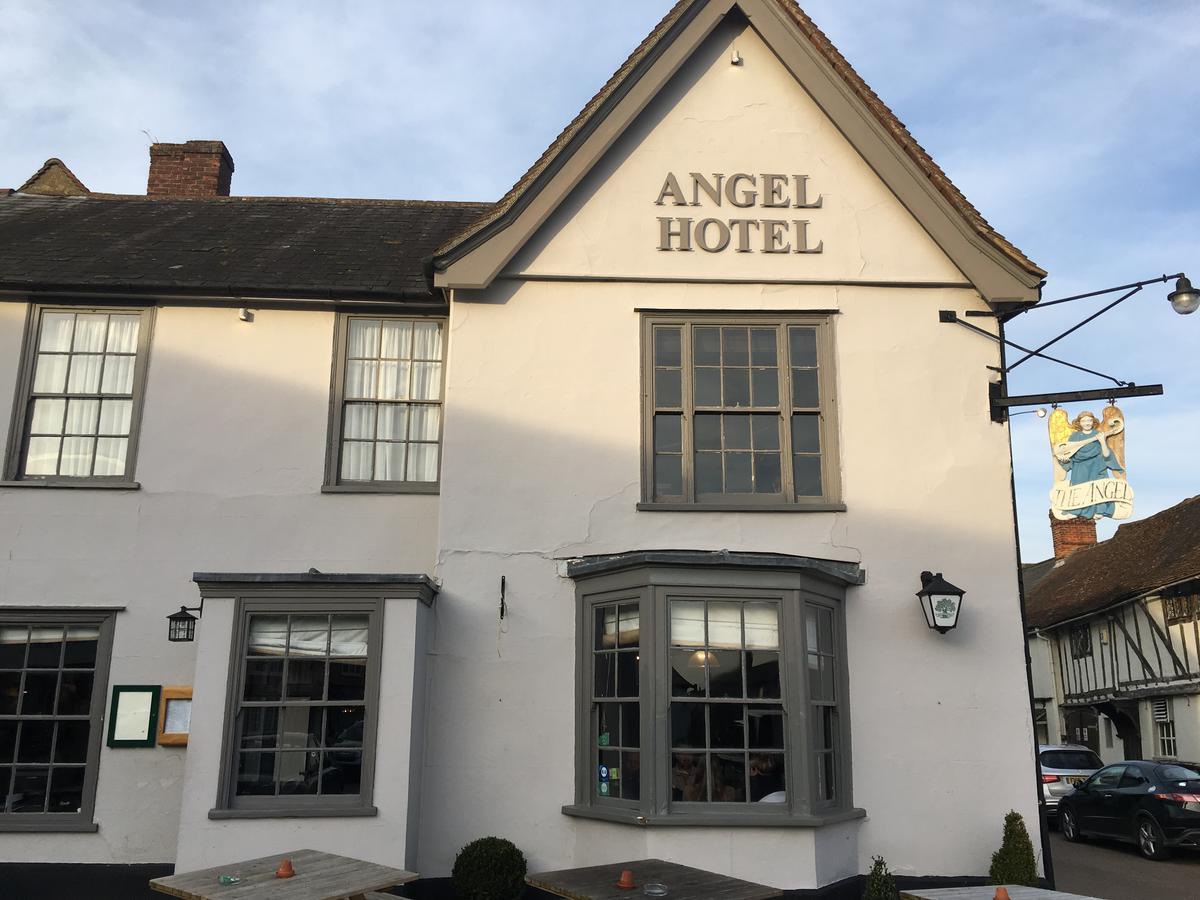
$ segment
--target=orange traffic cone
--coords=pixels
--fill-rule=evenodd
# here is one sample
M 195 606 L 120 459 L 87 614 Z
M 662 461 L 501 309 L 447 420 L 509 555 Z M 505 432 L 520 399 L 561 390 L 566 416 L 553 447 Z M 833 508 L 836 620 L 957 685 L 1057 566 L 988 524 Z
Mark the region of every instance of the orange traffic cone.
M 996 889 L 993 900 L 1011 900 L 1007 887 L 1001 886 Z
M 294 876 L 295 872 L 292 861 L 288 858 L 285 858 L 280 864 L 275 873 L 275 878 L 289 878 Z
M 620 878 L 617 884 L 618 887 L 624 889 L 632 889 L 636 887 L 632 870 L 627 869 L 622 871 Z

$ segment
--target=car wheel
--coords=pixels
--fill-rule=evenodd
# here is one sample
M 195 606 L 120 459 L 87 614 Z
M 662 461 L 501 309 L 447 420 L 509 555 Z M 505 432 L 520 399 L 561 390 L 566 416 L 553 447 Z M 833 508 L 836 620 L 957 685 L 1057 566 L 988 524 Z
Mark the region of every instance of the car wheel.
M 1071 842 L 1079 842 L 1081 838 L 1076 817 L 1073 810 L 1061 804 L 1058 813 L 1059 825 L 1059 829 L 1066 841 Z
M 1147 816 L 1137 819 L 1137 844 L 1139 851 L 1145 858 L 1153 860 L 1162 860 L 1169 856 L 1170 852 L 1166 845 L 1165 836 L 1155 820 Z

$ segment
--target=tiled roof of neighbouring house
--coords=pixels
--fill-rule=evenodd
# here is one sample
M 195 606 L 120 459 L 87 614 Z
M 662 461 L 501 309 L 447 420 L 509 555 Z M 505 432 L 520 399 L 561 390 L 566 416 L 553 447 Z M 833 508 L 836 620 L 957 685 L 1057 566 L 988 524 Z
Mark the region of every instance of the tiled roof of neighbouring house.
M 419 302 L 433 297 L 426 273 L 429 260 L 437 246 L 484 214 L 491 204 L 425 201 L 231 197 L 179 200 L 96 194 L 83 197 L 46 197 L 15 193 L 0 197 L 0 290 L 73 290 L 195 295 L 343 298 Z
M 1046 628 L 1083 615 L 1096 612 L 1163 587 L 1200 576 L 1200 499 L 1199 495 L 1146 519 L 1121 525 L 1112 538 L 1075 552 L 1060 566 L 1054 568 L 1052 560 L 1023 567 L 1027 621 L 1030 628 Z

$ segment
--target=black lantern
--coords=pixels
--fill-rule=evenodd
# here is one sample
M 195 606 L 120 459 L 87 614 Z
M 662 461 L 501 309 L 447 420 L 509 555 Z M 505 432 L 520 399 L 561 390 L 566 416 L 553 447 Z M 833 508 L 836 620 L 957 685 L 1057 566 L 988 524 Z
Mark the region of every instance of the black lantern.
M 172 642 L 192 642 L 195 638 L 195 628 L 197 617 L 192 615 L 186 607 L 181 607 L 179 611 L 167 617 L 169 625 L 168 640 Z
M 943 634 L 956 627 L 958 620 L 963 596 L 965 592 L 945 580 L 940 572 L 935 574 L 925 571 L 920 574 L 922 589 L 917 594 L 929 628 L 936 630 Z
M 1195 312 L 1200 306 L 1200 291 L 1194 288 L 1187 276 L 1180 276 L 1176 283 L 1175 290 L 1168 295 L 1168 299 L 1177 313 L 1185 315 Z

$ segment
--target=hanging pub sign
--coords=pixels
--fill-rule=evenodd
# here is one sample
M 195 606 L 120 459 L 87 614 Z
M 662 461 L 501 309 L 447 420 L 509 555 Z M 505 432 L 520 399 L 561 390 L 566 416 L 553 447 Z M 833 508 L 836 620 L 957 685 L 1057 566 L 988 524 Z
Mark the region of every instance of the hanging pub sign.
M 1134 492 L 1126 480 L 1125 459 L 1125 418 L 1118 406 L 1106 406 L 1100 418 L 1090 411 L 1082 411 L 1072 421 L 1064 409 L 1056 408 L 1048 418 L 1048 427 L 1054 473 L 1054 485 L 1050 494 L 1051 509 L 1055 518 L 1061 520 L 1076 518 L 1098 519 L 1102 518 L 1125 519 L 1132 515 Z
M 811 198 L 806 175 L 736 173 L 731 175 L 690 173 L 682 181 L 674 172 L 667 172 L 655 202 L 657 206 L 697 208 L 694 214 L 659 217 L 659 250 L 688 252 L 698 249 L 712 254 L 729 250 L 740 253 L 795 254 L 819 254 L 823 252 L 823 241 L 814 239 L 810 231 L 810 220 L 787 210 L 816 210 L 822 207 L 822 195 Z M 711 214 L 717 208 L 731 210 L 731 215 Z M 741 210 L 756 210 L 752 216 Z

